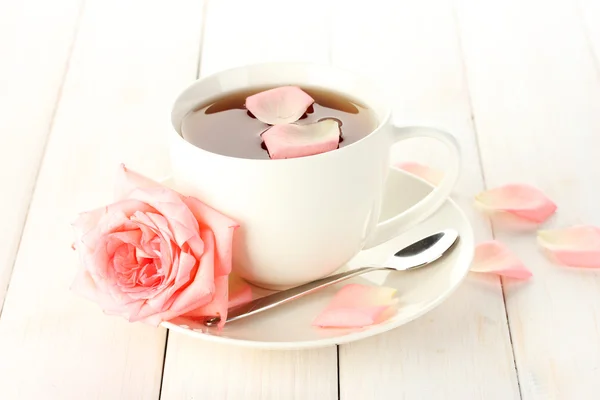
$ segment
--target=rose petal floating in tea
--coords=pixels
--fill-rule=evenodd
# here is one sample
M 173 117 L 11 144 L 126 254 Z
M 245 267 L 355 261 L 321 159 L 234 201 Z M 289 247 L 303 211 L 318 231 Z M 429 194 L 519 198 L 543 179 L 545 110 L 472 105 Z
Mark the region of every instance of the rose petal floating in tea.
M 355 284 L 349 284 L 339 290 L 327 306 L 313 321 L 312 325 L 327 328 L 358 328 L 371 325 L 382 322 L 394 314 L 397 299 L 393 298 L 396 292 L 395 288 Z
M 537 238 L 540 245 L 558 262 L 565 265 L 577 267 L 600 268 L 600 228 L 594 226 L 584 225 L 578 225 L 564 229 L 546 230 L 538 231 Z
M 533 275 L 523 264 L 505 245 L 500 242 L 494 240 L 482 243 L 476 246 L 475 252 L 470 271 L 482 273 L 489 273 L 519 279 L 528 279 Z
M 269 153 L 271 159 L 281 159 L 301 157 L 322 153 L 337 149 L 340 137 L 340 131 L 338 123 L 333 120 L 324 120 L 319 122 L 305 125 L 290 124 L 284 125 L 277 125 L 270 128 L 262 134 L 262 138 Z
M 538 189 L 532 186 L 523 184 L 509 184 L 503 186 L 485 191 L 479 194 L 475 197 L 476 205 L 484 211 L 489 212 L 507 212 L 522 218 L 538 223 L 542 223 L 556 211 L 557 207 L 547 196 Z
M 423 179 L 436 187 L 440 183 L 443 177 L 443 173 L 439 170 L 416 162 L 402 162 L 395 164 L 396 167 L 413 175 Z
M 245 106 L 256 118 L 265 123 L 272 125 L 286 124 L 296 122 L 306 111 L 310 105 L 314 103 L 314 99 L 298 87 L 294 86 L 284 86 L 257 93 L 246 98 Z

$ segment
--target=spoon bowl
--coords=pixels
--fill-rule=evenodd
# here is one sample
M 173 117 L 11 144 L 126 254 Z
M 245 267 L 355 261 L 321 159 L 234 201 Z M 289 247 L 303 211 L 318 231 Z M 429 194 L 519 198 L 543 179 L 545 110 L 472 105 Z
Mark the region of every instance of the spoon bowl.
M 385 262 L 383 267 L 394 270 L 401 271 L 420 268 L 437 260 L 446 254 L 458 241 L 459 235 L 457 230 L 447 229 L 423 238 L 404 248 L 398 251 Z

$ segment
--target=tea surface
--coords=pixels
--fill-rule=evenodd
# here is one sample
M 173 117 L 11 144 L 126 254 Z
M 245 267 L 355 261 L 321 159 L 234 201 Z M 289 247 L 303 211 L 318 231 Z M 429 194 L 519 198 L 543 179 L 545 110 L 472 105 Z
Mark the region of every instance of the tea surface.
M 255 118 L 244 106 L 245 100 L 249 96 L 270 88 L 270 87 L 234 92 L 228 94 L 196 109 L 184 118 L 181 129 L 183 138 L 198 147 L 214 153 L 240 158 L 261 159 L 269 159 L 269 155 L 262 142 L 261 135 L 270 126 Z M 339 147 L 343 147 L 353 143 L 368 135 L 375 129 L 377 122 L 373 112 L 364 106 L 340 94 L 316 88 L 300 87 L 316 101 L 296 123 L 301 124 L 317 122 L 323 119 L 336 119 L 340 125 L 341 135 Z

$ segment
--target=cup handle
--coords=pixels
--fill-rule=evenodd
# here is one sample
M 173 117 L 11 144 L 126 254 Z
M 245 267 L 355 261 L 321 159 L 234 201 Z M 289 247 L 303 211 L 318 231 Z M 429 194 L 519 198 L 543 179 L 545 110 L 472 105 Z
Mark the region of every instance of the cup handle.
M 407 139 L 421 137 L 426 137 L 435 139 L 441 142 L 448 148 L 450 155 L 450 166 L 444 170 L 444 177 L 438 186 L 424 198 L 419 202 L 407 210 L 386 220 L 379 222 L 363 249 L 371 248 L 389 240 L 416 225 L 433 214 L 440 207 L 450 194 L 458 179 L 460 170 L 460 149 L 457 140 L 450 134 L 446 132 L 435 128 L 415 126 L 403 127 L 392 126 L 394 138 L 394 143 Z

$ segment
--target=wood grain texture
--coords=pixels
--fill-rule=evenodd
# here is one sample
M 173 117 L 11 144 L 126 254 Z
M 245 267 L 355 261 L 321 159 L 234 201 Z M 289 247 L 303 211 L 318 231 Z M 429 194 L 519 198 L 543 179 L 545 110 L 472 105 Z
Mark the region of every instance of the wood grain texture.
M 36 1 L 0 1 L 0 121 L 0 176 L 3 186 L 0 202 L 0 219 L 2 226 L 0 233 L 0 306 L 1 310 L 38 171 L 66 69 L 80 14 L 82 0 L 67 0 L 56 3 L 40 0 Z
M 280 61 L 310 61 L 327 62 L 329 57 L 330 28 L 329 9 L 330 0 L 305 0 L 300 3 L 275 0 L 258 0 L 254 1 L 234 0 L 211 0 L 209 4 L 201 60 L 200 74 L 205 76 L 221 70 L 250 63 Z
M 71 250 L 72 232 L 69 224 L 78 212 L 102 206 L 112 201 L 114 175 L 120 162 L 158 179 L 167 171 L 164 134 L 170 129 L 169 110 L 174 97 L 195 75 L 200 37 L 202 4 L 196 1 L 152 2 L 141 1 L 89 0 L 86 4 L 73 54 L 29 213 L 0 324 L 0 397 L 4 399 L 158 399 L 165 343 L 165 330 L 139 324 L 130 324 L 121 318 L 105 316 L 96 305 L 72 294 L 69 288 L 78 266 L 77 254 Z
M 238 348 L 207 343 L 170 331 L 168 340 L 161 400 L 195 399 L 218 400 L 271 400 L 337 399 L 337 355 L 335 347 L 306 351 L 267 351 Z M 302 1 L 302 7 L 296 7 L 294 3 L 268 0 L 248 2 L 236 0 L 219 0 L 209 2 L 200 71 L 202 76 L 224 69 L 253 62 L 276 61 L 308 61 L 327 62 L 328 53 L 327 14 L 314 11 L 326 9 L 318 0 Z M 248 18 L 248 15 L 261 16 L 256 18 Z
M 79 260 L 70 248 L 72 234 L 69 224 L 77 213 L 111 201 L 114 172 L 120 162 L 158 179 L 168 172 L 164 133 L 170 130 L 169 112 L 174 97 L 195 78 L 202 38 L 204 3 L 198 0 L 159 2 L 103 0 L 0 1 L 0 127 L 0 168 L 4 190 L 0 200 L 0 309 L 13 265 L 14 271 L 0 320 L 0 399 L 319 399 L 338 399 L 336 348 L 308 351 L 266 352 L 209 344 L 171 332 L 162 377 L 165 331 L 103 315 L 98 307 L 68 292 Z M 580 223 L 600 224 L 599 201 L 600 163 L 596 154 L 600 144 L 600 5 L 594 0 L 477 2 L 473 0 L 379 1 L 352 4 L 338 0 L 308 0 L 304 2 L 211 0 L 199 72 L 203 75 L 250 62 L 282 60 L 328 61 L 367 74 L 386 87 L 394 100 L 397 124 L 425 123 L 441 126 L 455 134 L 463 144 L 464 172 L 453 196 L 470 217 L 480 241 L 493 237 L 488 222 L 472 209 L 472 196 L 483 188 L 510 182 L 528 182 L 541 188 L 559 204 L 559 212 L 544 227 L 562 227 Z M 499 279 L 472 275 L 447 302 L 418 320 L 381 336 L 340 347 L 340 399 L 519 399 L 519 392 Z M 503 281 L 522 395 L 524 399 L 595 399 L 600 389 L 600 272 L 557 266 L 546 259 L 536 247 L 534 233 L 516 233 L 494 225 L 494 235 L 508 245 L 535 274 L 530 282 Z M 419 160 L 442 168 L 444 155 L 436 144 L 422 140 L 396 147 L 393 158 Z M 38 166 L 42 167 L 34 193 Z
M 161 400 L 180 399 L 229 400 L 245 399 L 252 400 L 267 400 L 288 399 L 292 400 L 317 399 L 337 399 L 337 363 L 335 347 L 326 349 L 295 351 L 271 351 L 248 349 L 218 344 L 210 344 L 170 331 L 164 371 Z
M 465 0 L 456 3 L 481 150 L 486 181 L 490 187 L 512 182 L 522 182 L 536 185 L 558 203 L 558 212 L 543 228 L 563 227 L 582 223 L 600 225 L 600 194 L 596 186 L 600 179 L 600 163 L 597 153 L 600 143 L 600 81 L 575 3 L 568 1 L 539 2 L 531 1 L 478 2 Z M 518 233 L 496 227 L 496 237 L 506 243 L 532 271 L 534 276 L 530 282 L 519 284 L 512 282 L 506 284 L 507 306 L 523 399 L 596 399 L 600 390 L 600 297 L 598 293 L 600 272 L 560 266 L 549 261 L 537 247 L 534 233 Z
M 362 341 L 340 346 L 340 380 L 341 398 L 347 400 L 395 398 L 410 399 L 519 399 L 519 394 L 500 284 L 496 277 L 470 276 L 449 300 L 428 314 L 413 322 L 388 333 Z M 336 64 L 367 74 L 387 90 L 394 103 L 395 120 L 398 125 L 424 124 L 442 127 L 454 134 L 462 145 L 464 161 L 461 177 L 453 196 L 470 218 L 479 241 L 490 239 L 491 235 L 487 221 L 472 208 L 473 196 L 484 188 L 473 126 L 468 92 L 463 74 L 463 66 L 454 18 L 448 1 L 402 1 L 396 2 L 378 1 L 353 7 L 339 5 L 335 14 L 332 61 Z M 419 138 L 412 143 L 403 143 L 393 152 L 395 160 L 417 160 L 443 169 L 444 156 L 436 142 Z
M 586 36 L 587 42 L 593 57 L 598 76 L 600 77 L 600 26 L 598 22 L 600 19 L 600 2 L 593 0 L 577 0 L 577 9 L 582 28 Z

